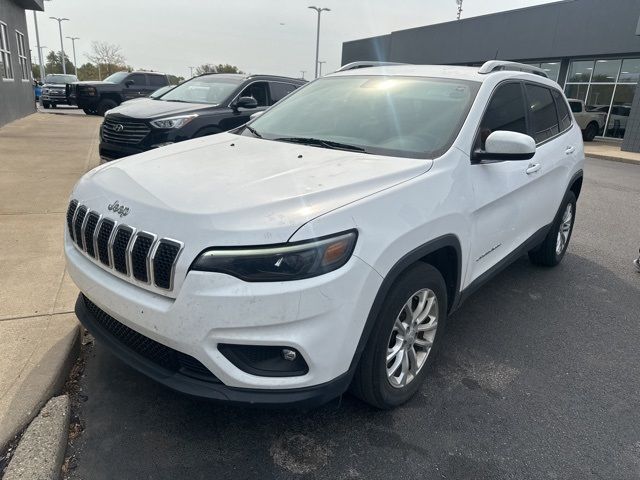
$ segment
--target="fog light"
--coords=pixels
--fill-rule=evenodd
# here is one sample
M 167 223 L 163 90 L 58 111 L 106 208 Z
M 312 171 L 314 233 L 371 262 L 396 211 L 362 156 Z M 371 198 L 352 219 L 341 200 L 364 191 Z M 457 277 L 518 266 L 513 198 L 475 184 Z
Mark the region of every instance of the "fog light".
M 231 363 L 241 370 L 252 375 L 271 377 L 284 377 L 299 376 L 307 374 L 309 370 L 308 366 L 304 358 L 295 348 L 283 345 L 279 346 L 247 345 L 227 344 L 219 344 L 218 349 Z
M 282 349 L 282 356 L 285 360 L 289 361 L 293 361 L 297 358 L 297 354 L 294 350 L 288 349 L 284 348 L 286 349 Z

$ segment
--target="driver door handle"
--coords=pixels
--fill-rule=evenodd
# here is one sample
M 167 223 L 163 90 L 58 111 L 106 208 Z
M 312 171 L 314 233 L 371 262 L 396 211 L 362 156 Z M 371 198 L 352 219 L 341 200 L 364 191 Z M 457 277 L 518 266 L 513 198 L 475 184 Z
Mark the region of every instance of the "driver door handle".
M 525 171 L 527 175 L 533 174 L 541 169 L 541 164 L 539 163 L 530 163 Z
M 573 154 L 575 151 L 575 147 L 573 146 L 567 146 L 565 153 L 568 155 Z

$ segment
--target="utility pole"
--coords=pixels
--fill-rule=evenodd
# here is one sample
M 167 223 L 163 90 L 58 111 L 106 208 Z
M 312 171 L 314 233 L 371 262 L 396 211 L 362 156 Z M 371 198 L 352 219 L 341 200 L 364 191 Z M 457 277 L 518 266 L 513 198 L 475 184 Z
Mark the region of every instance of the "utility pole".
M 42 78 L 41 76 L 41 82 L 44 82 L 44 76 L 46 76 L 46 70 L 45 65 L 44 63 L 40 65 Z M 40 46 L 38 50 L 39 50 L 39 57 L 42 58 L 40 59 L 45 58 L 42 52 L 43 50 L 49 48 L 46 46 Z
M 301 73 L 301 78 L 304 79 L 305 79 L 305 76 L 306 70 L 302 70 L 300 71 Z
M 39 31 L 38 27 L 36 11 L 33 11 L 34 22 L 36 37 L 36 41 L 38 53 L 39 66 L 40 72 L 40 81 L 43 81 L 45 73 L 42 56 L 39 35 Z
M 457 6 L 458 6 L 457 15 L 457 20 L 460 20 L 463 10 L 462 6 L 463 4 L 463 0 L 456 0 Z
M 192 66 L 187 67 L 190 69 L 190 77 L 193 78 L 193 69 L 196 67 Z
M 78 72 L 78 70 L 76 57 L 75 40 L 79 40 L 81 38 L 79 37 L 65 37 L 72 41 L 73 55 L 74 60 L 75 74 L 77 78 Z
M 321 15 L 322 11 L 332 11 L 328 8 L 312 6 L 307 7 L 316 11 L 317 13 L 317 37 L 316 46 L 315 69 L 315 78 L 318 78 L 319 58 L 320 31 Z
M 322 74 L 322 65 L 326 63 L 326 61 L 318 61 L 319 69 L 319 75 L 321 78 Z
M 66 74 L 66 66 L 64 49 L 63 40 L 62 28 L 61 25 L 63 21 L 69 21 L 69 19 L 67 18 L 51 17 L 48 18 L 58 21 L 59 25 L 59 32 L 61 48 L 61 59 L 63 74 Z

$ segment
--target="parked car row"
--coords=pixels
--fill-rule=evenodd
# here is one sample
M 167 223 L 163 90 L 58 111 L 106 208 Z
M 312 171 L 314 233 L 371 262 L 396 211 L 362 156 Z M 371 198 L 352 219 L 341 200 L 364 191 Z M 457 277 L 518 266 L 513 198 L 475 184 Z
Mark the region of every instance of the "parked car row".
M 76 101 L 84 106 L 88 88 L 95 88 L 94 97 L 103 96 L 97 102 L 103 110 L 106 101 L 109 106 L 101 130 L 100 157 L 107 161 L 190 139 L 227 131 L 245 124 L 251 115 L 264 110 L 282 99 L 306 82 L 300 79 L 267 75 L 223 74 L 205 74 L 194 78 L 151 97 L 129 101 L 117 106 L 104 95 L 115 90 L 110 87 L 101 93 L 98 85 L 89 87 L 80 82 L 75 88 Z M 124 77 L 122 87 L 125 92 L 130 78 Z

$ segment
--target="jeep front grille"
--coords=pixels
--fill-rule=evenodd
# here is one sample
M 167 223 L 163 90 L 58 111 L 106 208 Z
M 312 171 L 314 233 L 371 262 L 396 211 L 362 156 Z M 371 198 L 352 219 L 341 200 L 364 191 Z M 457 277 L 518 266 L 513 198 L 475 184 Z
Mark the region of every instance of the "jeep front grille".
M 74 199 L 70 202 L 67 212 L 67 225 L 69 234 L 79 249 L 102 266 L 138 282 L 150 285 L 166 290 L 172 290 L 176 262 L 184 246 L 181 242 L 167 238 L 159 238 L 153 233 L 137 230 L 130 226 L 102 216 L 98 212 L 92 211 Z
M 109 143 L 132 144 L 138 144 L 151 132 L 150 128 L 146 123 L 142 121 L 124 118 L 115 118 L 112 116 L 106 116 L 103 123 L 102 130 L 102 135 L 104 140 Z

